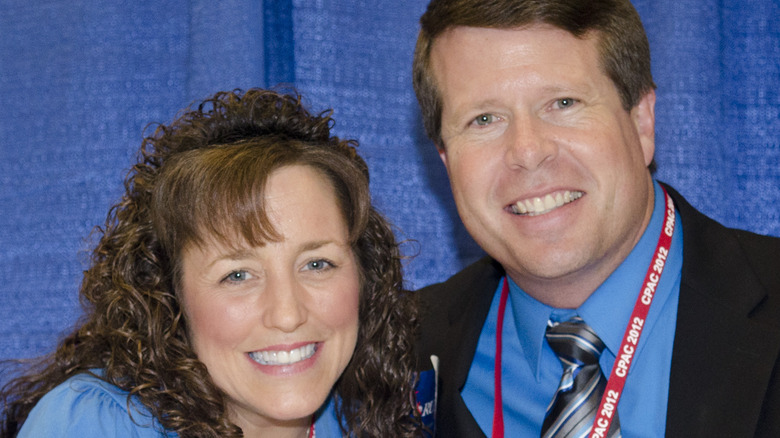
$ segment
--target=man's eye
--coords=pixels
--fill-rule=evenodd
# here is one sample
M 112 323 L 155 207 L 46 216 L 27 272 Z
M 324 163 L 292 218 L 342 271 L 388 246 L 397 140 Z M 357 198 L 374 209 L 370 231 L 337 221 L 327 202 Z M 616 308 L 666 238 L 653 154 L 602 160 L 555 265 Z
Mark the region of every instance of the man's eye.
M 556 101 L 556 105 L 560 108 L 567 108 L 573 106 L 577 101 L 576 99 L 570 98 L 561 98 Z
M 495 116 L 491 114 L 481 114 L 474 119 L 474 123 L 481 126 L 489 125 L 495 121 Z

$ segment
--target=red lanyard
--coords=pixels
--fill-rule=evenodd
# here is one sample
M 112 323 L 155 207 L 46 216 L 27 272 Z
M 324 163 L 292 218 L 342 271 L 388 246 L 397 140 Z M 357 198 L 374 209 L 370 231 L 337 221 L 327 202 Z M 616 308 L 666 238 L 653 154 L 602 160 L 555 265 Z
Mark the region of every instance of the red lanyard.
M 496 331 L 496 343 L 494 373 L 494 413 L 492 437 L 497 438 L 504 438 L 504 433 L 502 395 L 501 381 L 502 341 L 502 331 L 505 311 L 509 288 L 508 285 L 508 278 L 505 277 L 499 304 Z
M 608 381 L 589 436 L 591 438 L 604 438 L 609 429 L 626 381 L 646 319 L 653 298 L 668 257 L 675 226 L 675 215 L 673 201 L 662 187 L 666 203 L 666 214 L 664 226 L 660 234 L 655 252 L 636 302 Z M 509 290 L 507 277 L 505 278 L 501 293 L 497 320 L 496 347 L 494 371 L 494 412 L 492 438 L 504 438 L 503 411 L 501 389 L 501 361 L 503 320 Z

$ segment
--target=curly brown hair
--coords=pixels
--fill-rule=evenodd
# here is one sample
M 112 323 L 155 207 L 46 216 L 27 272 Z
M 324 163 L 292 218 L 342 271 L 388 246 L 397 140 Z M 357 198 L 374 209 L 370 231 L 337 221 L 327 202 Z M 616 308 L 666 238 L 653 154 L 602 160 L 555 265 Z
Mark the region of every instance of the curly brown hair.
M 104 227 L 96 229 L 100 239 L 92 253 L 90 268 L 85 273 L 79 294 L 86 313 L 80 325 L 60 343 L 56 351 L 37 362 L 3 388 L 2 437 L 15 437 L 34 405 L 48 392 L 73 375 L 103 369 L 102 379 L 123 389 L 143 403 L 165 428 L 184 437 L 241 437 L 243 432 L 229 420 L 225 394 L 215 385 L 189 343 L 186 320 L 177 293 L 180 254 L 186 245 L 214 238 L 229 244 L 236 231 L 252 245 L 276 238 L 262 205 L 263 186 L 272 170 L 298 163 L 316 168 L 332 182 L 360 268 L 361 282 L 358 341 L 352 359 L 333 389 L 344 435 L 360 437 L 408 437 L 420 435 L 420 418 L 415 408 L 413 342 L 418 321 L 414 294 L 403 291 L 399 250 L 388 222 L 371 206 L 367 165 L 355 151 L 356 142 L 342 140 L 330 133 L 333 122 L 330 110 L 313 116 L 303 105 L 299 94 L 256 89 L 246 91 L 220 92 L 179 116 L 172 124 L 160 126 L 142 142 L 138 159 L 125 180 L 125 195 L 110 210 Z

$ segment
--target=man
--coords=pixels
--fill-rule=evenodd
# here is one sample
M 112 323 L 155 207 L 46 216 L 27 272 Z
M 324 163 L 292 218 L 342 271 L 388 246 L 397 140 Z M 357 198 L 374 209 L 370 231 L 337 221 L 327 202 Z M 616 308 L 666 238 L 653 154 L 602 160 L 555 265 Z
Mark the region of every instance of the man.
M 638 15 L 628 0 L 495 0 L 433 0 L 423 16 L 414 61 L 414 83 L 427 133 L 435 143 L 448 173 L 459 213 L 468 231 L 489 255 L 445 282 L 421 290 L 425 311 L 419 350 L 421 358 L 438 355 L 440 376 L 436 434 L 441 437 L 532 436 L 780 436 L 780 240 L 726 228 L 697 212 L 676 191 L 653 180 L 655 86 L 650 71 L 649 45 Z M 580 357 L 583 342 L 593 350 Z

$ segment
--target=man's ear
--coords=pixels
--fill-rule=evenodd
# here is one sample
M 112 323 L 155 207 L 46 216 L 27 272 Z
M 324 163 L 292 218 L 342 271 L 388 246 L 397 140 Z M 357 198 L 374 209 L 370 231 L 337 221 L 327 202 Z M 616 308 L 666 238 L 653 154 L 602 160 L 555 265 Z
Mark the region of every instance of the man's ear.
M 654 135 L 655 117 L 654 112 L 656 97 L 655 91 L 652 89 L 645 94 L 631 111 L 631 116 L 640 140 L 646 165 L 650 165 L 653 159 L 655 146 Z
M 448 166 L 447 159 L 447 154 L 446 149 L 442 146 L 444 145 L 437 145 L 437 148 L 440 158 L 445 166 L 446 167 Z

